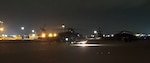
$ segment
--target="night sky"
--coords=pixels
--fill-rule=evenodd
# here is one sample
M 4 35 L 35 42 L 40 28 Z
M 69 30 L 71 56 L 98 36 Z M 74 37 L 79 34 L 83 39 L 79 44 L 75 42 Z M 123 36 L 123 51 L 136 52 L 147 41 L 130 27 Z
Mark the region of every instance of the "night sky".
M 97 29 L 100 28 L 105 33 L 115 33 L 119 31 L 126 30 L 132 31 L 133 32 L 137 32 L 150 33 L 150 1 L 148 0 L 0 0 L 0 20 L 3 21 L 4 21 L 6 33 L 12 34 L 16 34 L 20 33 L 20 27 L 23 26 L 25 27 L 25 31 L 29 33 L 33 29 L 35 29 L 38 33 L 40 27 L 46 24 L 46 28 L 51 32 L 60 31 L 61 24 L 65 24 L 68 27 L 76 28 L 74 29 L 79 32 L 84 34 L 88 34 L 92 33 L 92 31 Z

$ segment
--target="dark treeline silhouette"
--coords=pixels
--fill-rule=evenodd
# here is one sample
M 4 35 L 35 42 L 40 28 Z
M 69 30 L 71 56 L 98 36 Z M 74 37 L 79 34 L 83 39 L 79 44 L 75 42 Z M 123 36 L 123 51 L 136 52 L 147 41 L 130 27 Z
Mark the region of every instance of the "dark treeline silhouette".
M 75 32 L 73 28 L 67 28 L 67 31 L 59 33 L 58 35 L 59 35 L 57 39 L 59 40 L 57 41 L 64 42 L 65 42 L 65 39 L 68 38 L 68 42 L 79 41 L 83 39 L 83 36 L 79 33 Z
M 137 40 L 138 39 L 132 32 L 128 31 L 122 31 L 114 35 L 114 39 L 116 40 L 128 42 Z

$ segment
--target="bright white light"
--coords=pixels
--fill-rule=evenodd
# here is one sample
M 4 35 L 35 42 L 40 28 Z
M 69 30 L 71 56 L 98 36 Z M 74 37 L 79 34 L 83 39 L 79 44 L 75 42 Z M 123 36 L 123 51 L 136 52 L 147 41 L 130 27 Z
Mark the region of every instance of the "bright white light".
M 95 30 L 94 33 L 95 34 L 99 33 Z
M 66 25 L 62 24 L 62 28 L 65 28 L 65 26 Z
M 21 30 L 24 30 L 24 27 L 21 27 Z
M 135 34 L 136 37 L 139 37 L 141 35 L 139 34 Z
M 80 34 L 77 34 L 78 37 L 80 37 Z
M 3 38 L 5 35 L 6 34 L 2 34 Z
M 70 40 L 68 39 L 70 38 L 65 38 L 66 41 Z
M 36 30 L 32 30 L 33 34 L 35 31 Z
M 88 46 L 92 47 L 95 46 L 123 46 L 119 44 L 70 44 L 70 46 L 79 46 L 83 47 Z
M 88 42 L 86 41 L 82 41 L 78 42 L 80 44 L 84 44 Z
M 16 37 L 16 35 L 11 35 L 14 37 Z
M 8 37 L 8 35 L 4 34 L 1 35 L 4 37 Z
M 142 37 L 146 35 L 144 34 L 139 35 Z
M 105 34 L 103 34 L 103 37 L 105 37 Z
M 32 34 L 33 37 L 35 37 L 35 34 Z
M 114 37 L 114 34 L 111 34 L 111 37 Z
M 147 35 L 150 36 L 150 34 Z
M 110 37 L 110 35 L 106 35 L 106 37 Z
M 91 37 L 96 37 L 93 35 L 91 35 Z
M 0 21 L 0 23 L 3 23 L 3 21 Z
M 110 35 L 107 36 L 110 37 Z
M 84 47 L 87 45 L 85 44 L 80 45 L 83 47 Z
M 72 45 L 74 42 L 71 42 Z
M 9 35 L 4 35 L 6 37 Z

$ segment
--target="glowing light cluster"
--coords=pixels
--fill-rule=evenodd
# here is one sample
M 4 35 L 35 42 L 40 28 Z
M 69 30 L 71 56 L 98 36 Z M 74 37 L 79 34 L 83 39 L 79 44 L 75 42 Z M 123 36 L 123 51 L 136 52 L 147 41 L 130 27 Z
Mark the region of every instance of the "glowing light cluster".
M 140 33 L 142 34 L 135 34 L 136 37 L 139 37 L 148 36 L 145 34 Z
M 56 33 L 49 33 L 48 37 L 57 37 L 58 34 Z

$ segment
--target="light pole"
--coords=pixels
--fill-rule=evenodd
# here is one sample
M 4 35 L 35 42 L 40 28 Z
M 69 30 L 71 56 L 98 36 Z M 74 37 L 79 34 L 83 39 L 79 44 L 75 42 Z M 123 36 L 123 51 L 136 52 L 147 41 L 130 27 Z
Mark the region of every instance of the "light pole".
M 4 22 L 2 21 L 0 21 L 0 31 L 3 31 L 4 30 L 3 25 Z
M 65 25 L 63 24 L 62 24 L 63 31 L 63 33 L 65 29 Z
M 35 39 L 36 34 L 34 29 L 33 31 L 32 29 L 32 39 Z
M 94 32 L 95 37 L 99 36 L 98 35 L 98 33 L 95 29 Z
M 0 22 L 0 29 L 1 35 L 4 30 L 3 23 L 5 22 L 1 21 Z
M 35 35 L 36 35 L 36 34 L 35 30 L 32 30 L 32 34 Z
M 22 39 L 24 39 L 24 32 L 23 32 L 25 28 L 23 27 L 21 27 L 22 33 Z
M 0 22 L 0 26 L 3 27 L 3 23 L 5 22 L 1 21 Z

